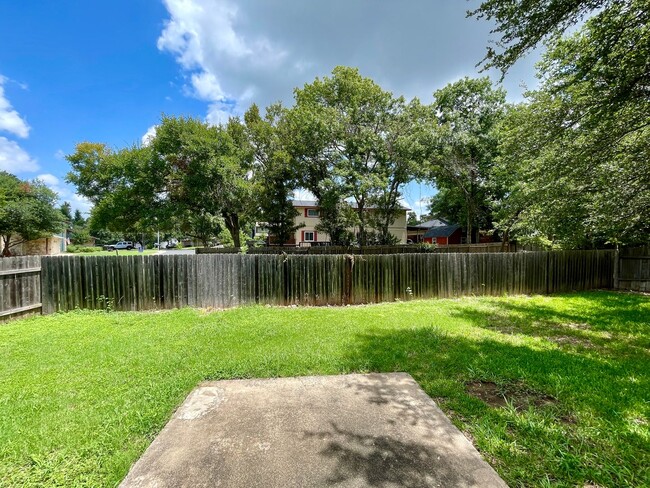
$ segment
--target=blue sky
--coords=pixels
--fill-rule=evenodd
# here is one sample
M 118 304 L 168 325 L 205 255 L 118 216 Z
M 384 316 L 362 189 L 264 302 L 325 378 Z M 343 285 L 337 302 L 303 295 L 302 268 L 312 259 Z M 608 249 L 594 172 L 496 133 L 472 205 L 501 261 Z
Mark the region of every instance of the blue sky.
M 277 99 L 291 105 L 293 88 L 330 73 L 337 64 L 354 66 L 392 92 L 430 102 L 432 91 L 463 76 L 479 76 L 475 65 L 485 53 L 490 25 L 465 17 L 465 11 L 477 5 L 477 1 L 445 0 L 414 0 L 406 2 L 368 0 L 316 2 L 298 0 L 151 0 L 69 1 L 52 2 L 1 2 L 0 7 L 0 168 L 28 179 L 40 177 L 75 207 L 86 211 L 88 206 L 63 179 L 69 168 L 63 156 L 72 152 L 76 143 L 83 141 L 104 142 L 117 148 L 140 142 L 163 114 L 198 116 L 214 124 L 244 112 L 253 101 L 264 107 Z M 521 82 L 534 88 L 533 59 L 525 59 L 517 65 L 503 82 L 512 101 L 521 99 Z M 405 189 L 406 203 L 419 210 L 419 199 L 433 194 L 431 186 L 414 184 Z

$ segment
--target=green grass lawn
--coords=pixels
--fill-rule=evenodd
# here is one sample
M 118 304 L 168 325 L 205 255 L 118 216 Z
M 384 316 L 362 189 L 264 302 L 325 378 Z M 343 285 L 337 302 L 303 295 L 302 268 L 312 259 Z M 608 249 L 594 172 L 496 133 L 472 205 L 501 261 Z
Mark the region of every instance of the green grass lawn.
M 475 298 L 404 302 L 360 307 L 306 308 L 247 307 L 209 313 L 193 309 L 144 313 L 76 312 L 16 321 L 0 326 L 0 486 L 116 486 L 187 395 L 201 380 L 214 379 L 399 371 L 409 372 L 471 440 L 510 486 L 650 486 L 650 297 L 623 293 L 593 292 L 544 297 Z

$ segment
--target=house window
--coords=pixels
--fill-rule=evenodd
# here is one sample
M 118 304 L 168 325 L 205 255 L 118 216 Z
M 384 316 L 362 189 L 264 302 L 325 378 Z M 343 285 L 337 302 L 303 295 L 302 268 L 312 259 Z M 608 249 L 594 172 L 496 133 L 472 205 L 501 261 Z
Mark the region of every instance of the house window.
M 304 234 L 304 241 L 311 242 L 315 241 L 315 232 L 311 231 L 305 231 Z
M 319 217 L 319 210 L 315 209 L 306 209 L 306 217 L 317 218 Z

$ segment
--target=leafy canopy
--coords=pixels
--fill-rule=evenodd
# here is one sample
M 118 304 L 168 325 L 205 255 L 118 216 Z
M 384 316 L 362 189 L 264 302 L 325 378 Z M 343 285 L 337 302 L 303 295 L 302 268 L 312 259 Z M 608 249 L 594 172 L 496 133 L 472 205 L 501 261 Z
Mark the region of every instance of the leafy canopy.
M 52 234 L 62 231 L 65 226 L 65 216 L 57 206 L 57 194 L 51 190 L 40 180 L 24 181 L 9 173 L 2 171 L 0 175 L 0 235 L 2 239 L 2 256 L 11 256 L 11 248 L 25 241 L 51 236 Z

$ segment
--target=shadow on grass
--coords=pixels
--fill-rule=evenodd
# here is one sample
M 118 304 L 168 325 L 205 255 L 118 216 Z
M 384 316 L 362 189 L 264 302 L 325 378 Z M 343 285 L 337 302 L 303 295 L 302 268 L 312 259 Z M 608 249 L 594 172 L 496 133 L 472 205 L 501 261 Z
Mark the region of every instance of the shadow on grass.
M 544 338 L 556 343 L 586 347 L 621 348 L 634 347 L 636 351 L 647 355 L 650 349 L 650 300 L 646 297 L 638 294 L 593 292 L 576 295 L 565 295 L 566 307 L 562 309 L 536 302 L 496 301 L 490 303 L 496 310 L 487 314 L 483 311 L 468 307 L 459 308 L 453 315 L 469 320 L 473 325 L 507 334 L 520 334 Z
M 530 486 L 548 479 L 563 487 L 594 483 L 606 486 L 641 486 L 650 483 L 647 422 L 649 417 L 647 394 L 650 390 L 647 351 L 633 353 L 612 351 L 606 358 L 586 348 L 563 348 L 509 336 L 479 333 L 474 336 L 454 335 L 443 326 L 397 330 L 375 329 L 371 332 L 357 336 L 356 346 L 350 351 L 347 359 L 350 370 L 372 372 L 408 372 L 472 440 L 510 485 Z M 476 380 L 492 381 L 500 385 L 516 385 L 557 399 L 557 403 L 529 404 L 525 410 L 514 408 L 508 397 L 506 408 L 491 407 L 466 392 L 466 383 Z M 501 315 L 513 322 L 522 334 L 543 335 L 543 330 L 526 330 L 524 322 L 534 320 L 549 328 L 564 321 L 585 323 L 584 317 L 572 311 L 557 311 L 550 308 L 495 302 Z M 606 309 L 593 325 L 603 330 L 624 330 L 626 320 L 635 331 L 647 327 L 634 309 L 636 300 L 623 296 L 597 310 Z M 489 328 L 485 314 L 460 307 L 456 313 L 475 326 Z M 348 453 L 334 451 L 330 454 L 345 457 Z M 352 462 L 345 469 L 355 469 Z M 409 421 L 408 410 L 403 421 Z

